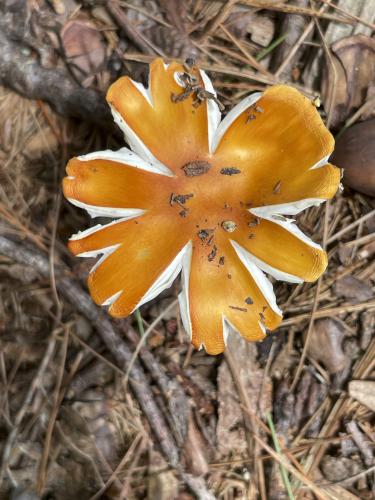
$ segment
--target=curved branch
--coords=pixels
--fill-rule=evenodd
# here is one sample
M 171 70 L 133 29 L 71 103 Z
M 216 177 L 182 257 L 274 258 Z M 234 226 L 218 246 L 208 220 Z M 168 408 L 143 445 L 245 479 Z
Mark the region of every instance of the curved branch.
M 25 51 L 25 46 L 8 38 L 0 25 L 0 84 L 5 86 L 28 98 L 47 102 L 59 113 L 65 116 L 79 118 L 93 123 L 102 127 L 113 127 L 113 123 L 109 109 L 105 101 L 104 95 L 94 90 L 80 87 L 73 81 L 67 71 L 59 68 L 53 69 L 46 69 L 40 65 L 29 51 Z

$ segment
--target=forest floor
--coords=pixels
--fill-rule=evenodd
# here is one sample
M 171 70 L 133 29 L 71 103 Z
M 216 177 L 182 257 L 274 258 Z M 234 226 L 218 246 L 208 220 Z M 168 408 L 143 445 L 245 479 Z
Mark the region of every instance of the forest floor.
M 375 178 L 374 174 L 375 12 L 373 0 L 220 1 L 136 0 L 83 1 L 75 0 L 4 0 L 0 7 L 0 182 L 0 498 L 16 500 L 37 499 L 216 499 L 369 499 L 375 496 L 375 338 Z M 355 168 L 362 153 L 369 161 L 362 172 L 344 174 L 343 189 L 327 204 L 309 209 L 297 218 L 300 228 L 328 250 L 329 267 L 318 282 L 294 285 L 277 282 L 274 287 L 285 320 L 263 343 L 248 343 L 239 336 L 231 335 L 225 355 L 210 356 L 191 347 L 182 326 L 177 303 L 179 280 L 159 297 L 141 307 L 139 315 L 116 321 L 95 306 L 87 294 L 86 279 L 94 260 L 72 258 L 65 245 L 70 235 L 93 224 L 84 212 L 68 204 L 60 192 L 66 164 L 71 156 L 123 145 L 103 98 L 110 83 L 123 74 L 144 82 L 148 63 L 158 56 L 182 61 L 191 56 L 208 72 L 227 111 L 251 91 L 260 91 L 275 83 L 290 83 L 312 99 L 331 132 L 345 144 L 345 133 L 366 120 L 366 132 L 357 131 L 357 150 L 344 156 Z

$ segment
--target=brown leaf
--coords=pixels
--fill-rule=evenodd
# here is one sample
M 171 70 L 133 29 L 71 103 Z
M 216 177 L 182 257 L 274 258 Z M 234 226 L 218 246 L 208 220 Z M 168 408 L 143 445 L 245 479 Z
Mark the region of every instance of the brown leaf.
M 373 296 L 372 288 L 366 282 L 355 277 L 350 275 L 343 277 L 336 281 L 333 287 L 334 293 L 340 297 L 343 297 L 347 302 L 352 303 L 358 303 L 365 302 L 372 298 Z
M 371 196 L 375 196 L 375 118 L 361 123 L 358 123 L 346 130 L 339 138 L 336 142 L 336 148 L 332 158 L 332 162 L 344 169 L 344 175 L 343 180 L 344 184 L 358 191 Z
M 335 457 L 327 455 L 322 459 L 321 466 L 324 477 L 330 481 L 334 482 L 343 480 L 347 478 L 360 472 L 361 470 L 361 464 L 354 460 L 348 458 L 342 457 Z
M 329 318 L 316 320 L 314 327 L 313 333 L 311 336 L 308 348 L 309 355 L 317 361 L 322 363 L 326 369 L 330 374 L 334 374 L 344 369 L 347 365 L 349 361 L 343 350 L 342 344 L 344 336 L 343 328 L 339 322 Z
M 327 110 L 332 106 L 331 126 L 334 128 L 341 124 L 357 109 L 364 103 L 369 86 L 374 82 L 375 54 L 375 40 L 364 35 L 356 35 L 350 37 L 344 38 L 333 44 L 331 48 L 335 71 L 333 69 L 331 64 L 328 64 L 327 70 L 323 76 L 321 92 L 325 102 L 325 106 Z
M 199 431 L 191 414 L 190 413 L 189 419 L 188 432 L 184 447 L 184 451 L 189 472 L 197 476 L 203 475 L 209 472 L 209 468 L 207 458 L 207 447 L 201 434 Z
M 349 383 L 349 395 L 356 400 L 371 410 L 375 412 L 375 381 L 361 380 L 354 380 Z
M 83 19 L 69 20 L 62 29 L 61 34 L 61 39 L 65 54 L 72 71 L 78 80 L 83 81 L 90 75 L 94 74 L 101 69 L 104 63 L 106 54 L 104 42 L 100 33 L 94 24 L 87 20 Z

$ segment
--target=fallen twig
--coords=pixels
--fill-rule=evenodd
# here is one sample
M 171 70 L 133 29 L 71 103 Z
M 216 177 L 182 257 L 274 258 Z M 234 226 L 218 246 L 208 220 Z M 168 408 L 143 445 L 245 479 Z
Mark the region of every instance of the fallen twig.
M 189 474 L 184 471 L 179 461 L 179 451 L 163 416 L 155 402 L 145 374 L 137 360 L 132 367 L 129 383 L 157 439 L 164 454 L 171 466 L 175 467 L 181 477 L 194 493 L 202 500 L 209 500 L 214 498 L 205 485 L 204 481 Z M 132 358 L 132 353 L 126 342 L 117 332 L 106 314 L 96 307 L 89 296 L 69 274 L 68 269 L 61 265 L 57 265 L 55 269 L 57 281 L 57 287 L 61 294 L 74 305 L 81 314 L 85 315 L 88 320 L 92 322 L 101 338 L 120 366 L 125 370 Z M 17 262 L 26 266 L 31 266 L 44 277 L 49 276 L 49 263 L 47 258 L 34 249 L 28 248 L 0 235 L 0 253 L 7 256 Z
M 66 116 L 78 118 L 94 123 L 102 127 L 109 127 L 114 129 L 109 109 L 105 102 L 104 95 L 92 89 L 80 87 L 72 80 L 67 71 L 59 68 L 49 69 L 43 68 L 30 51 L 23 50 L 23 45 L 12 40 L 7 36 L 0 20 L 0 84 L 5 86 L 30 99 L 40 100 L 50 103 L 58 113 Z

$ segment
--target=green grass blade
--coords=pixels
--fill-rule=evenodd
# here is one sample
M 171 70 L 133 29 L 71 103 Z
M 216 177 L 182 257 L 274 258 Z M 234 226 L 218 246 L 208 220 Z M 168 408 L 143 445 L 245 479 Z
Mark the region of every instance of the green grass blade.
M 295 500 L 295 499 L 290 482 L 288 474 L 282 463 L 279 464 L 281 476 L 287 493 L 290 500 Z M 281 456 L 281 449 L 275 429 L 273 421 L 270 413 L 267 413 L 267 417 L 268 425 L 270 429 L 275 450 Z

